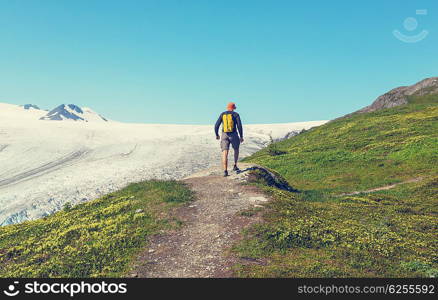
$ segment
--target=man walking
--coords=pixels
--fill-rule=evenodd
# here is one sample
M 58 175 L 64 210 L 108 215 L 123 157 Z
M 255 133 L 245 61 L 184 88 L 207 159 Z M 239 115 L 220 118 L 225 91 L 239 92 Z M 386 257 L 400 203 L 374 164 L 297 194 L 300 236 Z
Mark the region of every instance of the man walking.
M 243 136 L 243 130 L 241 121 L 240 117 L 238 113 L 234 111 L 236 107 L 235 103 L 231 102 L 227 104 L 227 111 L 221 113 L 216 123 L 214 128 L 217 140 L 221 139 L 220 142 L 222 153 L 222 161 L 224 172 L 224 177 L 228 176 L 228 155 L 230 144 L 231 144 L 234 151 L 234 164 L 233 171 L 240 172 L 239 168 L 237 167 L 237 163 L 239 155 L 239 149 L 240 143 L 244 141 Z M 222 123 L 222 133 L 220 137 L 218 133 L 219 128 Z

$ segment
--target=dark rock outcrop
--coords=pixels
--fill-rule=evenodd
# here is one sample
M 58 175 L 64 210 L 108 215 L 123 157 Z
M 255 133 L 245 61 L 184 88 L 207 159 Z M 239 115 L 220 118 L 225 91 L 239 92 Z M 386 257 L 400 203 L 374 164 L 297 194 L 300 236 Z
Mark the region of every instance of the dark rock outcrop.
M 23 108 L 27 110 L 31 109 L 35 109 L 40 110 L 40 109 L 37 105 L 31 104 L 26 104 L 22 105 Z

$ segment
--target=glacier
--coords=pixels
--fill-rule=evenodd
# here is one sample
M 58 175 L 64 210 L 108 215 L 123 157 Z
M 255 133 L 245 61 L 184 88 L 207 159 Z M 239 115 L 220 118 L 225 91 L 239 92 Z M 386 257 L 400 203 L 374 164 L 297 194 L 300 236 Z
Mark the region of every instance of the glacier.
M 137 124 L 112 121 L 100 122 L 48 121 L 39 119 L 47 114 L 47 111 L 36 109 L 27 110 L 17 105 L 0 103 L 0 225 L 8 225 L 46 216 L 63 208 L 66 203 L 75 204 L 90 200 L 119 189 L 130 183 L 150 179 L 180 179 L 202 169 L 211 167 L 220 163 L 220 146 L 213 133 L 213 124 L 208 125 Z M 268 124 L 244 125 L 245 141 L 241 147 L 241 158 L 249 155 L 266 146 L 270 140 L 270 136 L 276 140 L 325 123 L 327 121 L 310 121 L 280 124 Z M 90 108 L 83 108 L 89 114 L 95 114 Z M 97 115 L 94 119 L 100 121 L 102 117 Z

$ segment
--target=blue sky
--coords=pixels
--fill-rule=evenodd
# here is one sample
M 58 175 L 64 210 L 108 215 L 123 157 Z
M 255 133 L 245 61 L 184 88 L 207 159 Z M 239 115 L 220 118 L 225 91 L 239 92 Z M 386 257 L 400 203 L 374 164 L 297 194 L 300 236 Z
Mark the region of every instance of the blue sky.
M 0 0 L 0 102 L 20 104 L 34 103 L 43 108 L 51 108 L 62 103 L 71 103 L 92 108 L 108 118 L 129 122 L 157 123 L 212 124 L 230 99 L 235 101 L 244 123 L 273 123 L 329 119 L 348 113 L 369 104 L 379 95 L 395 87 L 414 83 L 426 77 L 438 76 L 438 1 L 335 1 L 181 0 L 139 1 L 77 0 Z M 430 35 L 418 43 L 405 43 L 395 38 L 391 32 L 396 29 L 411 36 L 427 29 Z M 410 32 L 402 27 L 406 17 L 416 17 L 418 28 Z M 427 15 L 416 15 L 416 9 L 427 9 Z

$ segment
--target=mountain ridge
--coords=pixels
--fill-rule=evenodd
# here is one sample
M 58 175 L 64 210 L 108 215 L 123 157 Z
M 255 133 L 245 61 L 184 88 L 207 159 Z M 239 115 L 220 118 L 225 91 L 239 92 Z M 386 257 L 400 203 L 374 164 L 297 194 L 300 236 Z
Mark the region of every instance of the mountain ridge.
M 364 113 L 371 112 L 387 108 L 390 108 L 406 104 L 410 102 L 410 96 L 422 96 L 432 94 L 438 94 L 438 77 L 431 77 L 422 80 L 412 85 L 408 86 L 403 86 L 395 88 L 384 94 L 380 96 L 374 101 L 369 105 L 355 112 L 356 113 Z
M 74 104 L 61 104 L 50 111 L 44 116 L 39 119 L 42 120 L 52 120 L 57 121 L 68 120 L 89 122 L 90 121 L 100 121 L 107 122 L 108 120 L 95 112 L 89 108 L 82 108 Z

